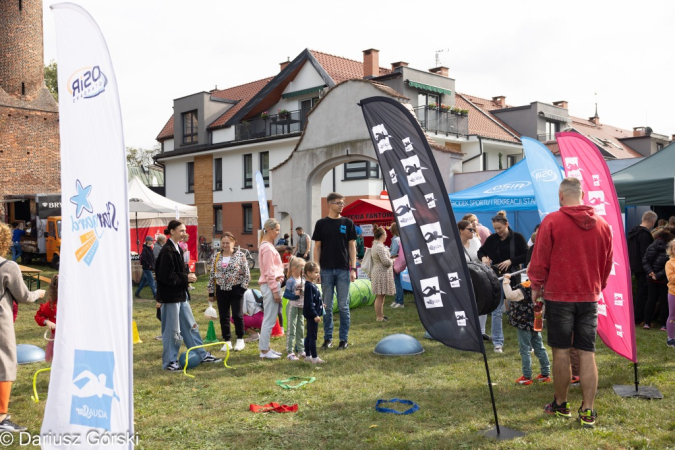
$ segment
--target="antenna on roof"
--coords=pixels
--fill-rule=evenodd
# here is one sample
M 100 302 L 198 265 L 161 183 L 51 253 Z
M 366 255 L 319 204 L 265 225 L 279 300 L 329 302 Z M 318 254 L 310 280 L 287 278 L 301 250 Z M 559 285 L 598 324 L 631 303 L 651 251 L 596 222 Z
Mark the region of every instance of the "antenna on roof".
M 437 50 L 435 53 L 435 66 L 433 67 L 439 67 L 440 65 L 440 53 L 449 51 L 449 49 L 444 49 L 440 50 Z

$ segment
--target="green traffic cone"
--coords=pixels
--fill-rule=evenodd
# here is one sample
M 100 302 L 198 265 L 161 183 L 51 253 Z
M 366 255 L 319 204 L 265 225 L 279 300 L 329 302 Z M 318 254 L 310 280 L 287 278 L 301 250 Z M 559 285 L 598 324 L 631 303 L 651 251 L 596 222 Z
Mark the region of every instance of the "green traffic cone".
M 206 344 L 218 342 L 215 331 L 214 324 L 212 320 L 210 320 L 209 323 L 206 338 L 204 341 Z

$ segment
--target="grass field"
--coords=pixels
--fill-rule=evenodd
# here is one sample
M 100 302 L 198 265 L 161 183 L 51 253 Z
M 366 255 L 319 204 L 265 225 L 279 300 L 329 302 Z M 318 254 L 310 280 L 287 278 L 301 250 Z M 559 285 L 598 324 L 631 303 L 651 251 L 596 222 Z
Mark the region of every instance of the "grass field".
M 543 414 L 541 408 L 553 398 L 552 384 L 523 386 L 513 384 L 521 369 L 515 329 L 505 322 L 505 353 L 496 355 L 489 346 L 488 358 L 500 425 L 526 432 L 526 437 L 499 442 L 478 433 L 495 425 L 483 361 L 481 354 L 456 351 L 422 337 L 424 332 L 413 303 L 412 294 L 407 294 L 405 309 L 389 309 L 390 298 L 384 306 L 389 323 L 376 323 L 372 307 L 353 309 L 349 350 L 339 352 L 333 349 L 318 354 L 328 362 L 320 366 L 285 360 L 259 361 L 256 343 L 248 344 L 243 352 L 233 354 L 228 363 L 233 369 L 204 364 L 191 371 L 197 378 L 161 371 L 161 342 L 154 339 L 161 327 L 155 317 L 154 300 L 134 300 L 134 317 L 143 343 L 134 346 L 135 423 L 139 438 L 139 449 L 382 449 L 469 449 L 610 449 L 675 448 L 675 350 L 665 346 L 665 332 L 637 329 L 641 384 L 658 388 L 664 396 L 663 400 L 622 399 L 613 393 L 612 385 L 633 383 L 633 364 L 613 353 L 599 341 L 597 355 L 600 376 L 596 406 L 599 415 L 597 428 L 584 431 L 576 420 L 557 419 Z M 48 365 L 40 363 L 20 367 L 9 410 L 14 420 L 38 434 L 41 425 L 48 388 L 48 375 L 39 375 L 40 404 L 30 401 L 33 372 Z M 411 357 L 381 357 L 372 353 L 377 341 L 392 333 L 407 333 L 421 340 L 426 353 Z M 21 305 L 16 327 L 17 342 L 44 346 L 43 330 L 32 320 L 38 305 Z M 414 400 L 421 408 L 413 414 L 403 416 L 375 412 L 375 400 L 396 398 Z M 193 294 L 192 309 L 205 337 L 208 322 L 202 314 L 207 306 L 206 277 L 201 277 Z M 297 414 L 256 414 L 249 412 L 249 403 L 264 404 L 271 402 L 300 405 Z M 293 376 L 315 376 L 317 381 L 298 390 L 282 390 L 274 381 Z M 580 387 L 571 388 L 570 397 L 574 415 L 581 401 Z M 286 347 L 284 339 L 273 339 L 272 348 L 280 351 Z M 148 287 L 141 295 L 152 297 Z M 533 373 L 538 373 L 535 359 Z

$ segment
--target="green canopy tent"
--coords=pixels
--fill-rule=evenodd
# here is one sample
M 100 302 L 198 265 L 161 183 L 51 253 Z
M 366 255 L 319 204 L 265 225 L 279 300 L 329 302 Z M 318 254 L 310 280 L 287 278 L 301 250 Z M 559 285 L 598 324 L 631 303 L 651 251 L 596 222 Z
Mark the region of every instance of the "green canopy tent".
M 656 153 L 629 167 L 613 174 L 612 178 L 619 198 L 625 198 L 626 205 L 637 205 L 670 206 L 675 205 L 675 143 L 672 143 Z

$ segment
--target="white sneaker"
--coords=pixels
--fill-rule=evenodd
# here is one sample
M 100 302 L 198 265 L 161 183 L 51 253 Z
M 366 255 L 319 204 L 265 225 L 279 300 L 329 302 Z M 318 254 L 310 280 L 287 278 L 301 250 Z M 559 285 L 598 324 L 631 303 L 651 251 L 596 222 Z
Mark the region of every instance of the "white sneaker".
M 282 353 L 272 349 L 271 349 L 268 351 L 276 355 L 281 356 L 282 354 Z
M 246 339 L 247 342 L 254 342 L 259 340 L 259 333 L 252 333 L 249 338 Z
M 325 363 L 325 361 L 321 359 L 321 358 L 317 356 L 316 358 L 312 358 L 311 361 L 312 363 L 317 364 L 321 364 Z
M 242 351 L 245 347 L 245 343 L 243 339 L 237 339 L 234 347 L 234 351 Z
M 260 353 L 260 358 L 263 359 L 280 359 L 280 355 L 274 354 L 271 350 L 266 353 Z
M 226 352 L 232 349 L 232 345 L 231 342 L 227 341 L 221 349 L 221 351 Z
M 396 307 L 397 303 L 396 302 L 392 302 L 390 305 L 391 308 L 396 308 L 397 306 Z
M 494 352 L 497 353 L 503 353 L 503 347 L 501 346 L 495 346 L 494 348 Z

